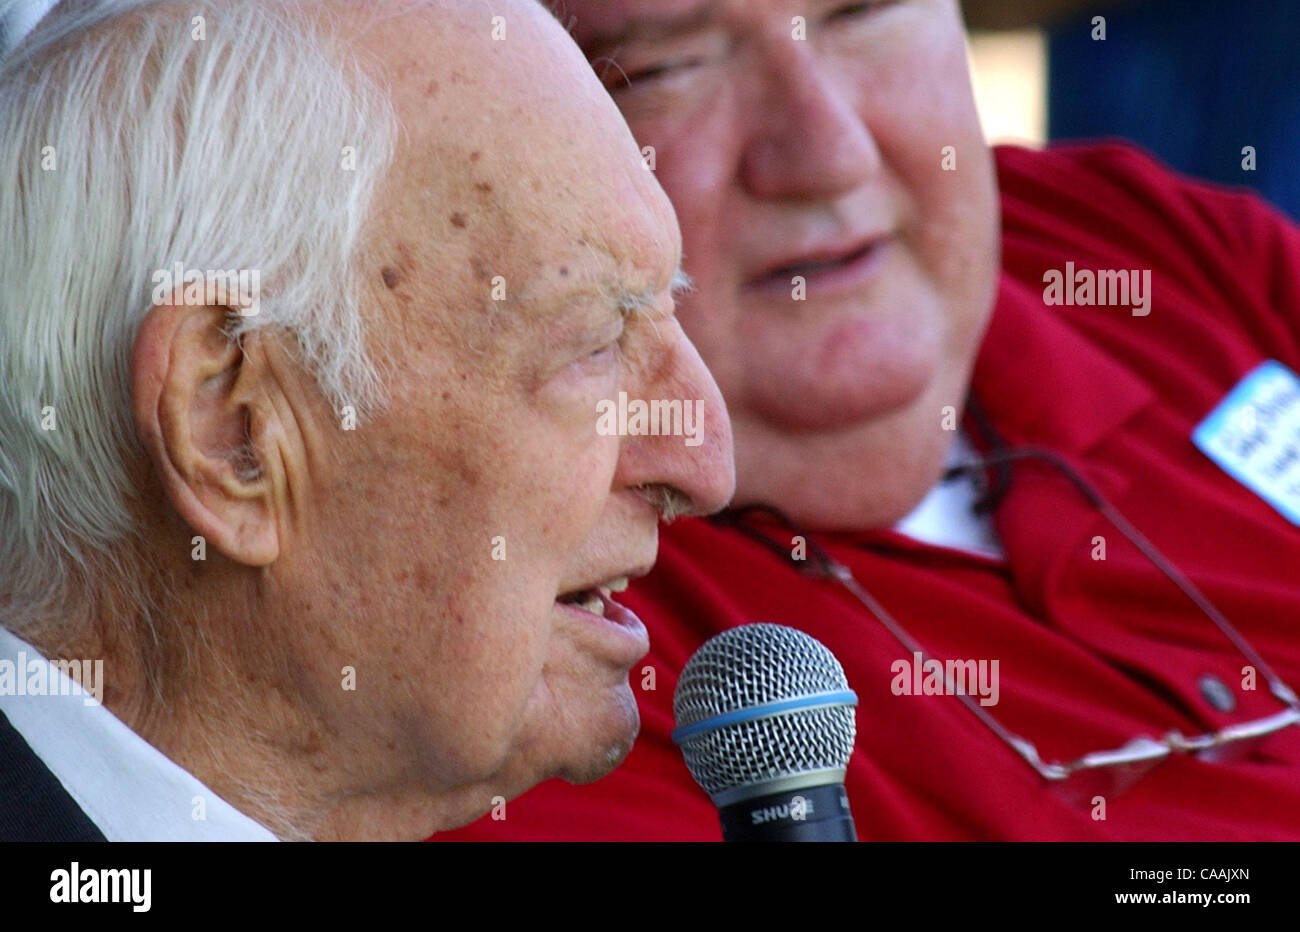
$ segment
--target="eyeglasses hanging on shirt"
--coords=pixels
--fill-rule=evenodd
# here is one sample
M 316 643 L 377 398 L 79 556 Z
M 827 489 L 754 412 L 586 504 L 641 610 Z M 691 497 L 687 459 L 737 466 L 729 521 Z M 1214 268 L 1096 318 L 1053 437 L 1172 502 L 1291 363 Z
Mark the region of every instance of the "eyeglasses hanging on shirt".
M 973 463 L 952 467 L 944 473 L 944 482 L 968 475 L 977 479 L 990 470 L 998 470 L 998 481 L 1004 488 L 1010 480 L 1010 464 L 1031 458 L 1047 463 L 1062 472 L 1075 488 L 1207 616 L 1258 672 L 1284 708 L 1270 716 L 1225 727 L 1219 731 L 1189 736 L 1175 729 L 1158 738 L 1139 736 L 1118 748 L 1087 753 L 1071 761 L 1044 761 L 1034 743 L 1010 731 L 973 697 L 945 682 L 946 692 L 953 695 L 1049 783 L 1068 787 L 1068 795 L 1087 805 L 1099 794 L 1109 798 L 1125 790 L 1161 761 L 1178 752 L 1213 759 L 1231 748 L 1241 749 L 1287 727 L 1300 724 L 1300 699 L 1206 596 L 1082 476 L 1054 452 L 1033 448 L 1001 448 Z M 801 573 L 834 581 L 849 591 L 910 654 L 928 656 L 922 647 L 856 579 L 848 568 L 831 557 L 812 537 L 777 510 L 767 506 L 752 506 L 716 515 L 713 522 L 734 528 L 788 561 Z M 807 541 L 810 559 L 796 560 L 788 548 L 745 522 L 746 515 L 763 512 Z

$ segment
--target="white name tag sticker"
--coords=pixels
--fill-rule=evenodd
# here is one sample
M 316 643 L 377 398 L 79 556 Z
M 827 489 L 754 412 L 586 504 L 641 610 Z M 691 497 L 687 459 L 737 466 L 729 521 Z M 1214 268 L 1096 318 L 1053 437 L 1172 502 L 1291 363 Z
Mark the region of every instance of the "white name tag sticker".
M 1290 521 L 1300 527 L 1300 377 L 1279 362 L 1269 360 L 1252 370 L 1226 397 L 1194 431 L 1192 438 L 1195 445 L 1233 477 L 1260 496 Z

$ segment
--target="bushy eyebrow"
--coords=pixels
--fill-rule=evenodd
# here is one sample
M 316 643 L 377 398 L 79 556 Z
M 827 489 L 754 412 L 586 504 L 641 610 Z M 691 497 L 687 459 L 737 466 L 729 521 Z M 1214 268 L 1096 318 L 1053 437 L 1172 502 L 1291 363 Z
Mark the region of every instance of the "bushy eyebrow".
M 678 298 L 681 294 L 693 291 L 695 286 L 693 281 L 680 265 L 679 265 L 670 284 L 670 289 L 674 299 Z
M 625 317 L 647 307 L 654 305 L 657 299 L 655 291 L 648 290 L 636 293 L 624 291 L 619 292 L 613 296 L 614 303 Z M 694 287 L 693 282 L 683 268 L 679 265 L 670 283 L 670 292 L 675 302 L 684 293 L 691 291 Z

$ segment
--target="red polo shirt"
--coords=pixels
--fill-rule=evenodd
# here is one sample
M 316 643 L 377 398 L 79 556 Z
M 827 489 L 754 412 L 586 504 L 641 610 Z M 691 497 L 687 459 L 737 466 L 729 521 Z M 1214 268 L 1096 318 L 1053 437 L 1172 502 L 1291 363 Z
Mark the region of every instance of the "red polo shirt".
M 1300 530 L 1197 450 L 1189 439 L 1194 428 L 1246 373 L 1269 357 L 1300 373 L 1300 233 L 1252 196 L 1191 184 L 1126 146 L 1106 145 L 1033 152 L 1003 147 L 997 153 L 1004 217 L 1002 290 L 973 377 L 972 392 L 1007 442 L 1051 449 L 1076 467 L 1221 610 L 1292 688 L 1300 689 Z M 607 778 L 580 788 L 553 779 L 508 804 L 504 821 L 484 820 L 439 838 L 718 840 L 717 810 L 690 777 L 670 736 L 676 675 L 699 644 L 725 628 L 760 620 L 793 625 L 817 637 L 838 656 L 859 699 L 857 741 L 845 783 L 862 840 L 1300 839 L 1300 727 L 1291 726 L 1236 762 L 1210 762 L 1175 754 L 1100 809 L 1051 787 L 953 696 L 895 696 L 891 664 L 910 655 L 851 595 L 831 582 L 808 578 L 737 531 L 687 519 L 664 530 L 657 568 L 625 597 L 650 629 L 656 689 L 643 690 L 644 674 L 633 671 L 643 730 L 628 760 Z M 1065 760 L 1178 728 L 1189 736 L 1281 710 L 1260 676 L 1257 691 L 1242 690 L 1244 659 L 1212 622 L 1057 472 L 1031 461 L 1015 466 L 1009 492 L 993 514 L 1006 562 L 915 542 L 892 532 L 815 535 L 935 658 L 999 660 L 999 703 L 990 709 L 1010 730 L 1035 742 L 1045 759 Z M 1147 317 L 1116 307 L 1045 306 L 1043 273 L 1069 261 L 1080 268 L 1152 270 L 1152 298 Z M 1206 676 L 1226 686 L 1233 709 L 1220 712 L 1203 691 Z M 1097 536 L 1105 537 L 1106 559 L 1094 559 Z

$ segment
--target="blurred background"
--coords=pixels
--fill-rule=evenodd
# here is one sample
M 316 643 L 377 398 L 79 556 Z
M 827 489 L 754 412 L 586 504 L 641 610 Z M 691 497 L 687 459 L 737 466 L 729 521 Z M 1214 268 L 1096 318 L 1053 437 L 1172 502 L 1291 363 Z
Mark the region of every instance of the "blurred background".
M 987 139 L 1041 147 L 1050 141 L 1123 137 L 1142 146 L 1179 171 L 1224 184 L 1252 187 L 1289 214 L 1300 220 L 1300 39 L 1300 0 L 961 0 L 969 28 L 973 77 Z M 0 0 L 0 48 L 6 25 L 10 36 L 23 34 L 54 0 Z M 1247 146 L 1254 149 L 1254 170 L 1243 168 Z
M 1179 171 L 1223 184 L 1252 187 L 1290 215 L 1300 218 L 1300 0 L 964 0 L 977 98 L 989 141 L 1041 146 L 1049 141 L 1122 137 L 1136 142 Z M 1245 147 L 1253 147 L 1255 170 L 1243 169 Z

